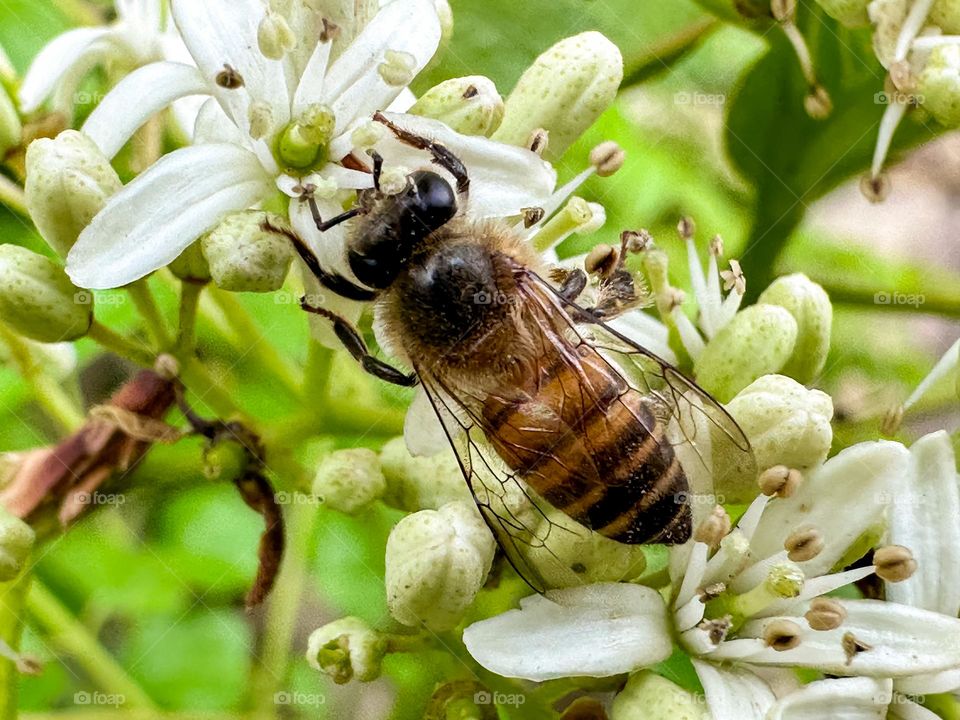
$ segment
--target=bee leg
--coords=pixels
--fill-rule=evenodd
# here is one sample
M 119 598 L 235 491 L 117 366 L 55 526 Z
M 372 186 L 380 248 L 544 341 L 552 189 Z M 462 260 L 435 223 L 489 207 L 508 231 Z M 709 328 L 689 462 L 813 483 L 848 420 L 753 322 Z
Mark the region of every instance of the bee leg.
M 384 160 L 381 154 L 375 150 L 371 149 L 368 152 L 373 161 L 373 177 L 374 187 L 378 192 L 381 190 L 381 186 L 380 182 L 383 168 Z
M 312 217 L 317 228 L 320 232 L 324 232 L 352 218 L 365 213 L 365 209 L 361 207 L 355 207 L 328 220 L 324 221 L 322 217 L 315 199 L 311 193 L 306 193 L 301 197 L 301 201 L 307 202 Z
M 360 364 L 365 371 L 384 381 L 401 386 L 412 386 L 417 384 L 418 378 L 415 373 L 407 374 L 370 354 L 365 342 L 360 334 L 347 320 L 324 308 L 309 305 L 303 298 L 300 306 L 306 311 L 324 317 L 332 322 L 335 334 L 347 350 Z
M 401 128 L 387 118 L 382 113 L 377 112 L 373 119 L 389 128 L 400 141 L 419 149 L 429 151 L 433 157 L 433 162 L 451 173 L 457 182 L 457 191 L 459 195 L 466 196 L 469 190 L 470 181 L 467 170 L 462 161 L 445 146 Z
M 274 225 L 269 220 L 265 220 L 262 224 L 263 231 L 278 233 L 289 239 L 305 264 L 320 284 L 327 289 L 344 298 L 360 301 L 370 301 L 376 297 L 376 292 L 357 285 L 341 275 L 325 271 L 321 266 L 319 260 L 315 254 L 297 234 L 286 228 Z

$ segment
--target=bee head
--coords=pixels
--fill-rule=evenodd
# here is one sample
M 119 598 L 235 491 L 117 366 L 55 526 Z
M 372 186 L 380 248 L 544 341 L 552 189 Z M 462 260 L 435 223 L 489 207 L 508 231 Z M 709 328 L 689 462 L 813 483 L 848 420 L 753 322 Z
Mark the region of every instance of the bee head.
M 390 285 L 424 239 L 447 223 L 457 214 L 456 191 L 445 178 L 432 171 L 421 170 L 410 173 L 405 190 L 381 200 L 368 230 L 348 253 L 350 266 L 357 279 L 370 287 L 381 289 Z

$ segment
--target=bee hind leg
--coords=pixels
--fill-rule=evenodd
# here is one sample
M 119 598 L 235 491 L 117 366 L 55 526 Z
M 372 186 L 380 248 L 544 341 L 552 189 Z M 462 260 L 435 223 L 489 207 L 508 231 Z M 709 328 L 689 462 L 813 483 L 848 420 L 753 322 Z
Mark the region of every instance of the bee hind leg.
M 334 331 L 340 341 L 366 372 L 389 383 L 404 386 L 412 386 L 417 384 L 418 378 L 415 373 L 405 373 L 370 354 L 365 342 L 357 329 L 345 319 L 327 309 L 309 305 L 305 300 L 301 298 L 301 307 L 306 311 L 323 317 L 332 322 Z

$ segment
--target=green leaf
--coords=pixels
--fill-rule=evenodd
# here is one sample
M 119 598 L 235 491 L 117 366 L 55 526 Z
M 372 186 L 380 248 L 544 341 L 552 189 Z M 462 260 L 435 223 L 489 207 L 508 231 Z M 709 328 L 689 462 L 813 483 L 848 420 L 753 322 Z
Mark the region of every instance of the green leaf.
M 811 4 L 801 4 L 800 26 L 811 51 L 814 65 L 833 102 L 833 112 L 824 120 L 815 120 L 806 114 L 802 103 L 808 91 L 794 50 L 778 27 L 769 29 L 770 51 L 745 74 L 729 105 L 725 141 L 731 160 L 755 189 L 753 223 L 742 264 L 746 275 L 751 281 L 748 290 L 753 296 L 769 283 L 774 261 L 804 215 L 807 206 L 845 179 L 863 172 L 869 166 L 884 105 L 875 99 L 883 87 L 884 72 L 873 54 L 868 30 L 853 31 L 845 28 Z M 897 133 L 895 148 L 905 148 L 931 136 L 935 130 L 910 118 Z

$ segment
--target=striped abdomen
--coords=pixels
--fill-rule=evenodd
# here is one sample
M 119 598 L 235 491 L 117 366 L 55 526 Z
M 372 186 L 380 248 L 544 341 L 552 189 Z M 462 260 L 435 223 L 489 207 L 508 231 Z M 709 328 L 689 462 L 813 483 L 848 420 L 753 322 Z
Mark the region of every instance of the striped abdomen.
M 489 441 L 503 461 L 549 503 L 582 524 L 614 540 L 630 544 L 656 542 L 672 544 L 685 542 L 691 534 L 691 514 L 687 499 L 688 482 L 671 445 L 664 439 L 664 428 L 651 411 L 648 401 L 615 372 L 593 348 L 583 345 L 571 363 L 558 358 L 541 366 L 539 378 L 530 382 L 531 389 L 521 397 L 504 393 L 490 395 L 482 408 Z

